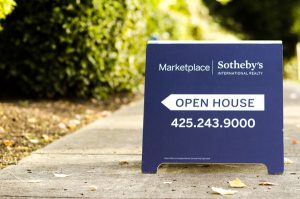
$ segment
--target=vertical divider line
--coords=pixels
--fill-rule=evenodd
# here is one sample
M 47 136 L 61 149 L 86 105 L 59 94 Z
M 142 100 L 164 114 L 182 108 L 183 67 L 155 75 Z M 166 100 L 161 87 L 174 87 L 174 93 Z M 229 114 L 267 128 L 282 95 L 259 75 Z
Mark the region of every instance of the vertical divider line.
M 214 73 L 214 64 L 213 66 L 214 63 L 212 58 L 212 76 Z

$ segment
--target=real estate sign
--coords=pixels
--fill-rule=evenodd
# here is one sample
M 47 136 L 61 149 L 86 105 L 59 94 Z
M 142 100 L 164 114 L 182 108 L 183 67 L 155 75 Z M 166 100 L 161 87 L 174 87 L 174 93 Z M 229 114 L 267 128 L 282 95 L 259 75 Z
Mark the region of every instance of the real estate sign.
M 283 130 L 282 43 L 278 41 L 249 41 L 227 42 L 167 41 L 150 41 L 147 46 L 145 91 L 142 171 L 146 173 L 155 173 L 160 163 L 262 163 L 267 166 L 269 173 L 278 174 L 283 172 Z

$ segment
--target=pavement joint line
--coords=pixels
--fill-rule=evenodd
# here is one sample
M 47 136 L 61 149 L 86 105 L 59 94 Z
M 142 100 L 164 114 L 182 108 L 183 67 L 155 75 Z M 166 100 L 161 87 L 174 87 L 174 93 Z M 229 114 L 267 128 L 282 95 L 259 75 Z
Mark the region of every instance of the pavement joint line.
M 0 195 L 0 197 L 6 197 L 21 198 L 47 198 L 45 199 L 50 198 L 71 198 L 69 199 L 76 198 L 97 198 L 101 199 L 103 198 L 95 197 L 88 197 L 84 196 L 78 197 L 65 197 L 61 196 L 63 197 L 55 196 L 47 196 L 49 197 L 41 196 L 35 196 L 19 195 Z
M 129 155 L 140 156 L 143 154 L 141 153 L 137 153 L 127 154 L 121 153 L 123 154 L 113 153 L 109 154 L 95 153 L 70 153 L 72 152 L 59 153 L 43 152 L 34 152 L 31 154 L 44 155 L 97 155 L 101 156 L 100 155 L 108 156 L 112 155 L 110 156 L 125 155 L 123 156 Z M 283 157 L 297 157 L 298 159 L 299 155 L 288 155 Z
M 101 155 L 106 156 L 112 156 L 125 155 L 123 156 L 130 155 L 139 156 L 143 155 L 141 153 L 137 154 L 103 154 L 87 153 L 52 153 L 44 152 L 40 152 L 38 153 L 34 153 L 32 154 L 45 155 L 53 155 L 51 154 L 56 155 L 96 155 L 103 156 Z

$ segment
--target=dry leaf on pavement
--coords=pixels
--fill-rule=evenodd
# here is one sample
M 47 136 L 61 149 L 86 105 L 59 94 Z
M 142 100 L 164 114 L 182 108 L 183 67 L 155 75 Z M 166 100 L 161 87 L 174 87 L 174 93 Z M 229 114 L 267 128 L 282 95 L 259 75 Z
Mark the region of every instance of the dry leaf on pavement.
M 293 161 L 287 158 L 284 158 L 284 164 L 287 165 L 288 164 L 292 164 L 293 162 Z
M 227 189 L 220 188 L 214 187 L 211 188 L 213 192 L 214 193 L 222 195 L 233 195 L 238 192 L 238 191 Z
M 236 180 L 229 181 L 229 183 L 230 187 L 237 188 L 242 188 L 248 186 L 242 182 L 239 178 L 234 179 Z
M 123 166 L 124 165 L 129 165 L 129 162 L 127 161 L 121 161 L 120 160 L 119 165 Z
M 291 144 L 296 145 L 294 144 L 298 144 L 297 138 L 296 140 L 294 137 L 291 141 Z
M 60 173 L 53 173 L 54 176 L 60 178 L 64 178 L 69 176 L 71 176 L 66 174 Z
M 89 188 L 90 191 L 95 191 L 99 188 L 98 187 L 94 185 L 90 185 Z
M 270 182 L 266 181 L 262 181 L 258 183 L 260 184 L 258 185 L 263 186 L 273 186 L 277 184 Z

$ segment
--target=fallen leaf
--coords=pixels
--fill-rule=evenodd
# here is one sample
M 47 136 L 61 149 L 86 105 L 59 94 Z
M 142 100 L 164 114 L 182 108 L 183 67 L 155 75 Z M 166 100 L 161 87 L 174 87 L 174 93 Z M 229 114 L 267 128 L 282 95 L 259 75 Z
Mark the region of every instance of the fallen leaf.
M 42 136 L 45 141 L 48 141 L 49 140 L 49 136 L 45 134 L 42 135 Z
M 163 182 L 163 184 L 172 184 L 172 182 L 170 181 L 167 181 Z
M 2 127 L 0 127 L 0 133 L 5 133 L 5 129 Z
M 298 143 L 297 139 L 292 138 L 294 139 L 291 140 L 291 144 L 296 145 L 294 144 L 298 144 Z
M 40 143 L 39 142 L 39 140 L 37 139 L 29 139 L 30 142 L 34 144 Z
M 229 181 L 229 183 L 230 187 L 237 188 L 242 188 L 248 186 L 242 182 L 239 178 L 234 179 L 236 180 Z
M 60 178 L 64 178 L 69 176 L 71 176 L 66 174 L 60 173 L 53 173 L 54 176 Z
M 14 141 L 12 140 L 3 140 L 3 144 L 7 147 L 9 147 L 13 145 L 14 143 Z
M 36 123 L 37 121 L 37 119 L 35 118 L 28 118 L 27 122 L 28 121 L 30 123 Z
M 284 164 L 287 165 L 288 164 L 292 164 L 293 162 L 293 161 L 287 158 L 284 158 Z
M 121 165 L 128 165 L 130 164 L 126 161 L 120 161 L 119 164 L 119 165 L 123 166 Z
M 262 181 L 258 183 L 260 184 L 258 185 L 263 186 L 273 186 L 277 184 L 270 182 L 266 181 Z
M 66 129 L 66 125 L 64 123 L 60 123 L 59 122 L 58 127 L 62 129 Z
M 214 193 L 222 195 L 233 195 L 238 192 L 238 191 L 227 189 L 220 188 L 214 187 L 211 188 L 213 192 Z
M 99 188 L 98 187 L 94 185 L 90 185 L 89 188 L 90 191 L 95 191 Z

